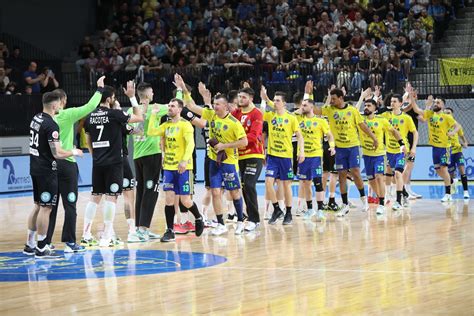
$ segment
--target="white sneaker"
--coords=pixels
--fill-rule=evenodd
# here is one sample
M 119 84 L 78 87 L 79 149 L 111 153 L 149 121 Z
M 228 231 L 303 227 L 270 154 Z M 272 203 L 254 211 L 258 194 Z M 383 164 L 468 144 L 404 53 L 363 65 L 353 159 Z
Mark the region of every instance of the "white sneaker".
M 402 204 L 404 208 L 408 208 L 410 207 L 409 200 L 408 198 L 403 196 L 402 199 Z
M 304 220 L 311 220 L 312 216 L 316 215 L 315 211 L 312 209 L 310 210 L 308 210 L 304 215 Z
M 345 204 L 342 204 L 340 209 L 336 214 L 337 217 L 343 217 L 348 213 L 349 213 L 350 210 L 349 205 Z
M 446 202 L 450 202 L 452 201 L 452 197 L 451 194 L 445 194 L 445 195 L 441 200 L 441 202 L 445 203 Z
M 453 183 L 451 185 L 451 194 L 455 194 L 457 193 L 457 189 L 458 179 L 453 179 Z
M 221 235 L 227 232 L 228 230 L 226 226 L 222 224 L 218 224 L 216 228 L 214 228 L 211 232 L 212 235 L 217 236 Z
M 259 225 L 259 223 L 255 223 L 250 221 L 247 221 L 245 225 L 245 229 L 244 230 L 248 232 L 251 232 L 256 230 Z
M 143 239 L 139 238 L 139 236 L 135 233 L 137 232 L 132 232 L 134 233 L 129 233 L 127 237 L 127 242 L 130 243 L 136 243 L 144 241 Z
M 264 220 L 268 220 L 271 219 L 272 214 L 273 212 L 272 213 L 272 208 L 269 207 L 265 212 L 264 216 Z
M 295 215 L 299 217 L 304 215 L 307 211 L 301 208 L 298 208 L 295 214 Z
M 396 200 L 392 206 L 392 210 L 399 211 L 397 210 L 402 210 L 403 208 L 403 206 L 397 201 Z
M 241 235 L 243 233 L 244 229 L 244 223 L 239 221 L 238 223 L 237 221 L 237 225 L 235 231 L 235 235 Z
M 360 197 L 362 204 L 362 212 L 366 212 L 369 211 L 369 205 L 367 196 L 362 196 L 364 197 Z
M 159 239 L 162 237 L 158 234 L 154 233 L 149 230 L 148 229 L 148 233 L 149 239 Z
M 111 242 L 113 245 L 114 246 L 123 246 L 124 244 L 124 243 L 119 237 L 115 236 L 113 236 L 111 240 Z
M 353 209 L 357 208 L 356 204 L 352 203 L 354 202 L 348 201 L 348 206 Z
M 99 247 L 113 247 L 113 243 L 111 239 L 101 238 L 99 242 Z
M 464 191 L 464 193 L 463 197 L 465 200 L 469 200 L 470 198 L 469 192 L 468 191 Z
M 381 205 L 378 205 L 377 209 L 376 210 L 376 214 L 379 215 L 383 215 L 385 212 L 385 206 Z

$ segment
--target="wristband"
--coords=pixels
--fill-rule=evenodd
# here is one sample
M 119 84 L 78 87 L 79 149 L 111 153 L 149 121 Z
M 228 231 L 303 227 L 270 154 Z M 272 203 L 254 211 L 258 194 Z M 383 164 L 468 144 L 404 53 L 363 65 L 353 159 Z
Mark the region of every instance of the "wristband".
M 335 148 L 335 142 L 331 141 L 333 142 L 329 142 L 330 149 L 331 148 Z
M 130 99 L 130 100 L 132 107 L 138 107 L 139 105 L 135 96 L 131 98 Z
M 398 140 L 398 144 L 401 146 L 404 146 L 404 144 L 403 140 Z
M 304 93 L 303 101 L 304 100 L 308 100 L 308 99 L 312 100 L 314 99 L 313 94 Z
M 99 87 L 97 88 L 97 92 L 98 92 L 102 94 L 104 91 L 104 87 Z
M 72 152 L 73 156 L 78 156 L 79 155 L 79 151 L 78 150 L 74 148 L 73 150 L 72 148 Z

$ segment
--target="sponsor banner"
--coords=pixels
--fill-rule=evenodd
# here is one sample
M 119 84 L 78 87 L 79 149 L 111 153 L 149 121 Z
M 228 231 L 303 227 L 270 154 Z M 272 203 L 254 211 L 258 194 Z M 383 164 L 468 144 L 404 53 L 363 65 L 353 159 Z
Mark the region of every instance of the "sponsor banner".
M 27 154 L 22 156 L 10 156 L 0 157 L 0 193 L 23 191 L 32 191 L 32 181 L 29 172 L 30 157 Z M 84 153 L 84 157 L 76 159 L 78 164 L 79 172 L 79 177 L 78 186 L 90 186 L 92 183 L 92 159 L 90 153 Z
M 444 86 L 467 85 L 474 85 L 474 58 L 446 58 L 442 59 L 439 59 L 440 63 L 440 85 Z

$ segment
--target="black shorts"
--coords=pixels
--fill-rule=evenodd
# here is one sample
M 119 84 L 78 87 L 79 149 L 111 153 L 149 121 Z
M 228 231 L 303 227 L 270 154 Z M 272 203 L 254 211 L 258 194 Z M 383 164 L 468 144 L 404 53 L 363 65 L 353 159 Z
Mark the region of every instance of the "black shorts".
M 53 207 L 57 205 L 58 195 L 58 176 L 57 172 L 53 172 L 47 175 L 35 176 L 31 175 L 33 187 L 33 196 L 35 204 L 45 207 Z
M 135 181 L 131 167 L 127 156 L 123 156 L 123 191 L 126 191 L 133 190 L 135 186 Z
M 323 145 L 323 172 L 329 172 L 336 173 L 335 164 L 335 155 L 331 156 L 329 149 L 329 145 Z
M 122 163 L 106 166 L 93 166 L 92 173 L 92 195 L 98 195 L 105 194 L 111 196 L 115 196 L 120 195 L 122 191 L 123 181 L 123 167 Z
M 210 188 L 210 159 L 206 154 L 204 164 L 204 172 L 205 186 L 206 188 Z

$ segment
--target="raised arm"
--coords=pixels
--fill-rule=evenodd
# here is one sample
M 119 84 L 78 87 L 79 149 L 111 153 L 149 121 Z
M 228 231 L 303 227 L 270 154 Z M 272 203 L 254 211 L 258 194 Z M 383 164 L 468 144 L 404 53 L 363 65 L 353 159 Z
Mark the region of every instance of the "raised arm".
M 133 110 L 133 112 L 130 117 L 128 123 L 134 123 L 143 122 L 144 120 L 142 112 L 140 108 L 137 100 L 135 96 L 135 85 L 134 81 L 128 81 L 127 83 L 127 87 L 123 89 L 124 93 L 129 97 Z

